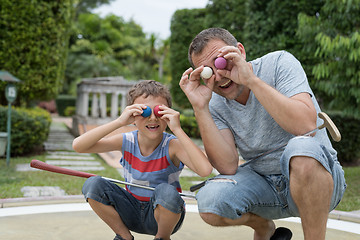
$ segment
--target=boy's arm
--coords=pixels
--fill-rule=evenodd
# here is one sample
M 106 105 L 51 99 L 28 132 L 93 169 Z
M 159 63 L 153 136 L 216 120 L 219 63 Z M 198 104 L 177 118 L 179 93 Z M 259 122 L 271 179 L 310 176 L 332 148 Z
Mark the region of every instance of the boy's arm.
M 118 134 L 113 136 L 104 138 L 107 135 L 111 133 L 117 129 L 123 126 L 118 120 L 114 120 L 108 123 L 97 127 L 91 130 L 86 132 L 73 140 L 73 149 L 77 152 L 82 152 L 95 153 L 112 151 L 121 149 L 122 141 L 122 134 Z
M 173 132 L 177 139 L 172 140 L 170 143 L 170 153 L 173 152 L 177 159 L 182 162 L 201 177 L 205 177 L 211 174 L 213 168 L 210 163 L 206 156 L 201 150 L 188 136 L 181 128 L 180 128 Z
M 89 131 L 74 139 L 73 144 L 73 149 L 78 152 L 84 152 L 93 153 L 106 152 L 116 150 L 121 150 L 122 144 L 122 134 L 116 134 L 112 136 L 104 138 L 107 135 L 122 127 L 126 126 L 134 122 L 136 116 L 142 114 L 142 107 L 146 107 L 141 104 L 137 104 L 126 107 L 124 111 L 119 118 L 108 123 L 100 126 Z
M 188 136 L 183 130 L 180 125 L 180 116 L 179 112 L 164 106 L 160 106 L 160 110 L 162 110 L 158 112 L 163 115 L 161 118 L 166 121 L 170 129 L 177 138 L 170 141 L 169 149 L 170 155 L 173 161 L 176 160 L 181 161 L 200 176 L 204 177 L 209 175 L 213 169 L 205 154 L 201 150 Z

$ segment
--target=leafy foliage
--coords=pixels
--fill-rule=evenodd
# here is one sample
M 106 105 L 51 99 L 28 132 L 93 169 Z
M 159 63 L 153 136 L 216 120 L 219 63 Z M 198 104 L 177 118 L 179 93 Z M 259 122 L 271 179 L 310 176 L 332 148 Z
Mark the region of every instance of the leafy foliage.
M 332 141 L 333 146 L 337 150 L 338 154 L 338 158 L 340 162 L 344 164 L 348 164 L 356 161 L 360 156 L 359 146 L 360 144 L 360 138 L 359 134 L 360 130 L 360 120 L 355 118 L 346 116 L 340 113 L 333 113 L 329 115 L 335 124 L 338 128 L 342 136 L 342 140 L 340 142 L 336 142 Z
M 244 29 L 245 39 L 245 49 L 247 49 L 247 53 L 248 59 L 253 59 L 261 56 L 268 52 L 279 50 L 287 50 L 302 60 L 300 55 L 303 47 L 300 43 L 300 41 L 296 36 L 296 31 L 298 23 L 297 17 L 300 12 L 311 15 L 315 15 L 319 10 L 323 4 L 323 0 L 308 1 L 306 0 L 301 1 L 263 0 L 246 0 L 246 15 L 247 17 Z
M 51 122 L 51 116 L 47 111 L 40 108 L 27 109 L 23 108 L 13 108 L 11 112 L 11 151 L 12 155 L 21 155 L 29 153 L 36 147 L 42 146 L 43 142 L 47 139 Z M 8 114 L 8 108 L 6 107 L 0 106 L 0 131 L 6 132 Z
M 244 25 L 246 21 L 247 16 L 247 12 L 245 7 L 244 7 L 247 0 L 210 0 L 206 8 L 207 10 L 205 18 L 205 24 L 206 28 L 213 27 L 219 27 L 227 29 L 229 31 L 241 42 L 244 40 Z
M 360 118 L 360 110 L 359 106 L 360 102 L 360 36 L 359 32 L 360 22 L 360 0 L 338 0 L 336 1 L 327 1 L 317 16 L 300 15 L 299 34 L 312 53 L 316 60 L 316 64 L 312 68 L 312 72 L 315 78 L 313 85 L 321 94 L 325 106 L 329 109 L 340 110 L 347 115 Z
M 81 78 L 86 78 L 106 76 L 122 76 L 128 79 L 157 79 L 157 68 L 159 68 L 160 62 L 163 64 L 165 55 L 167 54 L 168 45 L 165 40 L 161 46 L 156 45 L 158 40 L 155 35 L 151 35 L 149 39 L 139 25 L 132 20 L 127 22 L 121 17 L 113 15 L 109 15 L 103 18 L 95 14 L 87 13 L 79 15 L 77 20 L 73 28 L 70 40 L 70 50 L 67 63 L 66 76 L 66 83 L 63 92 L 68 94 L 71 90 L 71 85 Z
M 65 67 L 67 53 L 69 34 L 69 29 L 72 18 L 72 0 L 54 1 L 42 1 L 38 0 L 28 1 L 17 1 L 15 5 L 13 0 L 1 0 L 0 16 L 0 33 L 1 37 L 0 46 L 0 68 L 9 72 L 23 81 L 19 86 L 19 91 L 17 100 L 17 104 L 28 105 L 34 100 L 50 100 L 61 90 Z M 0 92 L 4 92 L 5 83 L 0 82 Z M 2 94 L 0 100 L 0 104 L 7 104 Z
M 171 91 L 173 97 L 173 101 L 179 106 L 184 107 L 189 107 L 190 105 L 185 95 L 182 91 L 179 86 L 179 82 L 182 75 L 185 69 L 189 68 L 190 64 L 187 57 L 188 48 L 192 40 L 196 34 L 203 30 L 203 23 L 206 13 L 205 9 L 194 9 L 192 10 L 184 9 L 182 10 L 177 10 L 172 17 L 171 22 L 170 52 L 171 52 L 170 58 L 172 78 Z

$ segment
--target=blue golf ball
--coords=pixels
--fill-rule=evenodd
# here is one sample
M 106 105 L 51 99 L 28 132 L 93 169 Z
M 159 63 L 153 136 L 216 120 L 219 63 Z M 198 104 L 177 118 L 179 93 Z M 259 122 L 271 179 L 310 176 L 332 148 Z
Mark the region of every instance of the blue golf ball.
M 149 117 L 151 115 L 151 111 L 152 112 L 150 107 L 148 106 L 147 105 L 145 109 L 143 109 L 143 113 L 141 115 L 144 117 Z

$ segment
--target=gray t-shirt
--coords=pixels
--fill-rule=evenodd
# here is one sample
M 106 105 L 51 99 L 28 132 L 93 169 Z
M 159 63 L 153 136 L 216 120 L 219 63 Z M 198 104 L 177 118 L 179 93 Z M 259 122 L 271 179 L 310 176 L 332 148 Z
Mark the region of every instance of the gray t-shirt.
M 212 96 L 209 107 L 215 123 L 220 130 L 227 128 L 232 131 L 240 155 L 246 160 L 259 156 L 263 153 L 287 143 L 294 135 L 287 132 L 278 125 L 259 102 L 251 91 L 246 105 L 242 105 L 234 100 L 229 100 L 215 93 Z M 305 92 L 310 94 L 313 102 L 318 113 L 321 111 L 308 82 L 306 75 L 299 61 L 292 55 L 285 51 L 277 51 L 268 54 L 251 62 L 254 74 L 284 95 L 288 97 Z M 280 158 L 284 148 L 283 148 L 258 159 L 248 165 L 257 172 L 264 175 L 281 174 L 280 165 Z M 332 148 L 331 143 L 324 128 L 316 133 L 315 137 L 334 154 L 337 152 Z M 317 123 L 317 127 L 324 122 L 318 118 Z

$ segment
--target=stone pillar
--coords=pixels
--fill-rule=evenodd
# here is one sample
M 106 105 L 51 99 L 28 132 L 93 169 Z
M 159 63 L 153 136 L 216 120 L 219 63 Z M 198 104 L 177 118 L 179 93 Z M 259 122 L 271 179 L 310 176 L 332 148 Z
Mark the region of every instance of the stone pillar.
M 122 93 L 121 106 L 121 111 L 123 112 L 125 109 L 127 105 L 127 103 L 126 94 Z
M 111 118 L 115 119 L 118 115 L 118 93 L 112 93 L 111 100 Z
M 106 110 L 107 105 L 106 102 L 106 93 L 100 93 L 100 114 L 101 118 L 105 118 L 107 117 Z
M 80 105 L 80 110 L 79 115 L 84 116 L 82 117 L 87 117 L 88 115 L 89 98 L 89 93 L 87 92 L 82 92 L 80 98 L 80 102 L 79 107 Z
M 95 118 L 98 118 L 99 116 L 99 108 L 98 97 L 98 93 L 94 92 L 92 95 L 92 101 L 91 116 Z

